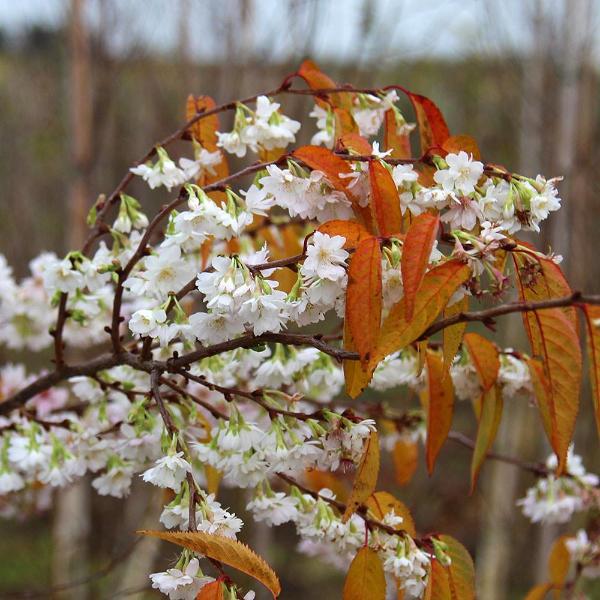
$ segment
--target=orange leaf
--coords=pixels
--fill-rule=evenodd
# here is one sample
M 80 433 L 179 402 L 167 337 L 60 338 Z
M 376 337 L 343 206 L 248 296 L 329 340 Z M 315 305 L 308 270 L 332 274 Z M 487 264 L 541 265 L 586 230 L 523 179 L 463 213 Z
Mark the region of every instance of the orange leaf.
M 454 392 L 451 377 L 445 377 L 444 369 L 442 360 L 438 354 L 430 351 L 426 354 L 427 376 L 427 427 L 426 460 L 428 472 L 432 473 L 436 458 L 449 433 L 452 420 L 454 404 Z
M 346 316 L 354 343 L 361 357 L 361 362 L 368 362 L 377 342 L 381 324 L 382 296 L 382 276 L 381 269 L 382 255 L 378 238 L 370 237 L 360 243 L 351 258 L 348 270 L 348 280 L 346 302 Z
M 402 230 L 402 215 L 400 207 L 400 202 L 397 188 L 390 173 L 386 167 L 378 161 L 369 161 L 369 174 L 371 190 L 371 207 L 380 235 L 385 236 L 389 236 L 397 233 Z
M 464 343 L 467 348 L 469 355 L 478 374 L 482 388 L 484 393 L 491 389 L 497 379 L 500 367 L 499 353 L 496 345 L 481 335 L 474 333 L 469 333 L 464 336 Z
M 437 538 L 446 545 L 446 553 L 451 558 L 451 563 L 448 568 L 450 588 L 453 600 L 475 600 L 475 572 L 472 559 L 465 547 L 452 537 L 447 535 L 442 535 Z
M 396 480 L 399 485 L 405 485 L 410 482 L 416 470 L 418 462 L 418 446 L 417 442 L 398 440 L 395 445 L 392 454 Z
M 503 398 L 501 393 L 497 386 L 493 386 L 482 395 L 482 402 L 481 415 L 479 420 L 479 424 L 471 466 L 471 493 L 473 492 L 478 478 L 479 472 L 488 452 L 492 445 L 495 439 L 501 419 L 503 407 Z
M 221 581 L 217 580 L 203 586 L 196 596 L 196 600 L 223 600 L 224 596 L 223 591 L 223 585 Z
M 386 584 L 384 572 L 380 557 L 375 551 L 365 546 L 359 549 L 351 564 L 344 584 L 343 593 L 343 600 L 385 600 Z
M 541 415 L 544 430 L 549 440 L 552 438 L 552 426 L 550 410 L 550 390 L 548 381 L 544 369 L 543 363 L 539 360 L 529 358 L 527 363 L 534 391 L 535 399 Z
M 384 127 L 384 148 L 387 150 L 392 150 L 391 157 L 397 159 L 406 159 L 411 157 L 411 150 L 409 133 L 399 133 L 394 110 L 389 109 L 385 112 Z
M 426 274 L 415 301 L 414 315 L 410 322 L 406 319 L 404 297 L 400 302 L 393 306 L 383 324 L 377 346 L 377 351 L 373 361 L 376 365 L 378 361 L 390 354 L 403 348 L 414 341 L 429 327 L 444 308 L 458 287 L 470 277 L 470 270 L 468 266 L 458 260 L 450 260 L 436 266 Z
M 588 357 L 590 365 L 590 377 L 591 383 L 595 418 L 598 432 L 600 435 L 600 320 L 600 306 L 584 305 L 584 310 L 587 332 L 587 343 Z
M 314 61 L 309 60 L 305 60 L 301 65 L 297 73 L 301 77 L 302 77 L 310 88 L 314 90 L 336 88 L 337 84 L 320 70 Z M 315 97 L 315 101 L 322 107 L 327 107 L 329 103 L 334 106 L 339 106 L 350 110 L 352 103 L 352 94 L 346 93 L 331 93 L 329 94 L 324 94 L 325 101 L 319 97 Z
M 438 560 L 433 559 L 430 564 L 430 571 L 428 579 L 427 586 L 425 593 L 424 600 L 453 600 L 451 591 L 448 571 Z
M 540 354 L 543 359 L 545 373 L 548 384 L 547 408 L 549 416 L 551 431 L 550 443 L 558 459 L 558 474 L 562 473 L 566 466 L 567 453 L 572 437 L 579 406 L 579 398 L 582 368 L 582 359 L 578 336 L 564 313 L 559 309 L 545 309 L 533 312 L 540 338 Z
M 317 229 L 320 232 L 332 236 L 338 235 L 344 237 L 346 241 L 344 245 L 344 249 L 352 248 L 356 248 L 360 242 L 372 236 L 363 225 L 355 221 L 339 220 L 331 220 L 320 225 Z
M 443 349 L 444 369 L 448 372 L 462 342 L 467 323 L 461 322 L 444 329 L 442 333 L 443 337 Z M 443 314 L 444 318 L 448 318 L 457 314 L 468 311 L 469 305 L 469 297 L 465 295 L 462 299 L 445 308 Z
M 334 138 L 336 142 L 343 136 L 349 134 L 358 134 L 359 129 L 349 110 L 342 108 L 336 108 L 333 109 L 334 119 Z
M 395 515 L 403 518 L 403 522 L 396 526 L 396 529 L 405 531 L 412 537 L 416 537 L 416 530 L 413 518 L 409 510 L 404 503 L 397 499 L 392 494 L 382 491 L 376 492 L 369 497 L 365 503 L 368 508 L 373 514 L 378 521 L 383 521 L 385 515 L 393 511 Z
M 326 148 L 318 146 L 303 146 L 296 149 L 292 154 L 311 169 L 323 172 L 334 189 L 342 192 L 347 195 L 354 204 L 358 206 L 357 200 L 353 195 L 352 190 L 348 190 L 347 186 L 351 179 L 341 177 L 340 174 L 348 175 L 353 173 L 348 161 L 341 158 Z
M 549 259 L 542 258 L 530 252 L 512 252 L 513 260 L 514 260 L 520 299 L 528 301 L 538 301 L 569 296 L 572 291 L 559 266 Z M 541 339 L 534 314 L 530 312 L 522 313 L 525 326 L 532 348 L 533 355 L 541 355 Z M 577 311 L 572 305 L 560 309 L 571 323 L 575 332 L 579 331 Z M 520 240 L 519 245 L 527 245 Z
M 442 147 L 444 143 L 450 136 L 449 129 L 441 112 L 435 103 L 425 96 L 409 93 L 409 97 L 413 105 L 415 112 L 419 130 L 421 145 L 421 153 L 425 154 L 430 147 Z
M 244 544 L 236 540 L 216 534 L 210 534 L 202 532 L 173 532 L 143 530 L 136 533 L 157 538 L 182 546 L 207 557 L 221 562 L 252 577 L 264 585 L 272 593 L 273 597 L 277 597 L 281 591 L 279 580 L 274 572 L 264 560 Z
M 548 561 L 549 577 L 551 583 L 557 587 L 562 587 L 565 583 L 569 572 L 571 561 L 571 556 L 565 542 L 571 537 L 567 536 L 562 536 L 555 540 L 552 546 Z M 560 595 L 554 593 L 557 597 Z
M 378 435 L 376 431 L 373 431 L 366 440 L 363 454 L 360 462 L 358 466 L 352 490 L 350 494 L 342 520 L 345 524 L 362 503 L 364 503 L 375 490 L 380 466 L 380 452 Z
M 554 586 L 550 583 L 545 583 L 543 584 L 539 584 L 533 587 L 528 593 L 524 600 L 544 600 L 546 597 L 548 592 L 552 590 Z
M 216 133 L 219 128 L 219 118 L 217 113 L 198 120 L 190 127 L 189 132 L 194 139 L 203 147 L 212 152 L 218 150 L 217 144 L 218 138 Z M 196 114 L 208 111 L 214 109 L 216 105 L 214 100 L 209 96 L 200 96 L 196 97 L 189 95 L 187 99 L 186 110 L 186 117 L 189 122 Z
M 345 502 L 348 496 L 348 490 L 344 481 L 329 471 L 323 471 L 311 468 L 306 470 L 304 474 L 309 487 L 313 490 L 317 492 L 325 488 L 329 489 L 335 493 L 337 499 L 342 502 Z
M 338 146 L 340 150 L 349 150 L 359 155 L 371 155 L 372 151 L 372 147 L 368 140 L 359 134 L 357 133 L 347 133 L 342 135 L 338 141 Z
M 402 277 L 406 306 L 406 317 L 408 321 L 412 320 L 416 295 L 425 275 L 429 262 L 430 257 L 439 227 L 439 216 L 423 213 L 414 219 L 407 232 L 403 246 L 401 264 Z
M 370 380 L 372 372 L 369 368 L 364 368 L 361 362 L 357 360 L 343 360 L 343 367 L 346 393 L 352 398 L 356 398 L 364 389 L 368 384 Z M 350 333 L 347 318 L 344 321 L 344 332 L 343 347 L 349 351 L 356 351 L 356 347 Z
M 478 145 L 475 139 L 468 135 L 459 135 L 450 137 L 442 144 L 442 148 L 448 153 L 453 153 L 457 154 L 461 151 L 465 151 L 466 153 L 471 154 L 474 160 L 481 160 L 481 154 Z

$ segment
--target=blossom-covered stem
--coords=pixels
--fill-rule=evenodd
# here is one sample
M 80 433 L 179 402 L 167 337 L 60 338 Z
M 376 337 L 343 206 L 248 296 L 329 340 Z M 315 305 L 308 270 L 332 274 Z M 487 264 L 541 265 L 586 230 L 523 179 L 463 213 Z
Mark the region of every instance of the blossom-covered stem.
M 266 333 L 258 336 L 249 334 L 195 351 L 183 356 L 171 359 L 167 363 L 169 370 L 181 368 L 199 360 L 238 348 L 250 348 L 265 342 L 278 343 L 294 346 L 311 346 L 339 360 L 358 360 L 359 356 L 357 352 L 348 351 L 328 344 L 318 335 L 297 334 L 291 333 Z
M 244 398 L 257 404 L 263 408 L 269 413 L 291 417 L 303 421 L 322 418 L 322 410 L 318 410 L 311 414 L 307 413 L 292 411 L 271 406 L 264 399 L 264 390 L 255 390 L 250 392 L 236 388 L 222 386 L 208 381 L 202 377 L 196 376 L 184 370 L 179 370 L 176 372 L 186 379 L 197 383 L 204 386 L 209 390 L 218 392 L 222 394 L 226 397 L 236 396 Z M 187 392 L 175 384 L 172 389 L 179 389 L 182 393 L 187 394 Z M 214 414 L 214 407 L 204 406 Z M 219 418 L 225 417 L 217 411 Z M 172 385 L 168 382 L 167 385 Z
M 290 485 L 297 487 L 301 491 L 313 497 L 313 498 L 322 500 L 326 502 L 337 509 L 340 513 L 344 513 L 346 509 L 346 504 L 335 499 L 324 496 L 301 484 L 291 477 L 279 471 L 276 476 Z M 356 511 L 362 518 L 369 529 L 379 529 L 391 535 L 404 535 L 405 531 L 396 529 L 379 521 L 366 516 L 367 511 L 367 507 L 361 504 Z M 418 539 L 414 540 L 418 545 Z
M 441 320 L 435 323 L 425 330 L 419 339 L 421 340 L 429 338 L 434 334 L 448 327 L 461 322 L 482 322 L 488 326 L 493 326 L 495 317 L 518 312 L 527 312 L 545 309 L 575 306 L 582 304 L 600 305 L 600 295 L 585 295 L 575 290 L 571 295 L 552 299 L 534 302 L 529 302 L 521 301 L 509 303 L 481 311 L 460 312 L 450 317 Z

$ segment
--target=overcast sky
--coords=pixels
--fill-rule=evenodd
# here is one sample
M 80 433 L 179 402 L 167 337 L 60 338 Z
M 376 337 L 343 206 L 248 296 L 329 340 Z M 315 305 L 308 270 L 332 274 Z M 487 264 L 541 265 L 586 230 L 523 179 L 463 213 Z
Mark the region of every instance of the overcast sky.
M 527 50 L 531 0 L 371 0 L 374 30 L 378 32 L 376 55 L 391 60 L 421 55 L 431 55 L 451 58 L 469 53 L 499 52 L 506 47 L 521 50 Z M 365 0 L 253 0 L 251 44 L 267 59 L 288 58 L 291 35 L 306 36 L 308 31 L 314 32 L 307 52 L 318 59 L 352 60 L 360 53 L 370 55 L 361 38 Z M 216 58 L 223 50 L 223 35 L 214 21 L 216 11 L 231 11 L 239 4 L 234 0 L 108 0 L 118 11 L 118 24 L 112 28 L 111 43 L 116 52 L 133 44 L 161 51 L 174 49 L 179 33 L 179 17 L 181 6 L 189 2 L 191 27 L 190 48 L 195 56 L 206 59 Z M 11 33 L 17 34 L 33 24 L 59 25 L 63 21 L 69 6 L 69 0 L 0 0 L 0 24 Z M 315 19 L 307 20 L 308 11 L 299 11 L 306 19 L 295 23 L 295 32 L 285 30 L 290 27 L 289 6 L 294 4 L 319 6 Z M 98 22 L 98 7 L 103 0 L 87 0 L 89 20 L 93 24 Z M 551 10 L 563 3 L 558 0 L 543 0 L 547 9 Z

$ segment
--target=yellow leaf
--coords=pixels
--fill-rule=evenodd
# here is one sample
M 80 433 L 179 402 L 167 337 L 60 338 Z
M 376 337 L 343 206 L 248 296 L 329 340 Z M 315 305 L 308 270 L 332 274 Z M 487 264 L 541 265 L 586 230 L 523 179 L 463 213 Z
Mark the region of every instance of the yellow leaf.
M 571 556 L 565 543 L 571 536 L 562 536 L 555 540 L 552 546 L 548 561 L 549 577 L 551 583 L 556 586 L 559 587 L 563 586 L 566 581 L 569 571 L 571 560 Z
M 467 323 L 461 322 L 443 329 L 443 353 L 444 367 L 447 373 L 448 373 L 454 359 L 462 342 Z M 448 318 L 457 314 L 468 311 L 469 307 L 469 297 L 465 295 L 462 299 L 456 302 L 450 306 L 445 308 L 443 314 L 444 318 Z
M 427 373 L 427 425 L 426 462 L 428 471 L 431 475 L 438 454 L 447 437 L 450 430 L 452 420 L 454 403 L 454 390 L 451 377 L 446 377 L 442 361 L 438 354 L 430 351 L 426 355 Z
M 477 436 L 471 464 L 471 494 L 475 487 L 479 473 L 487 454 L 495 439 L 501 419 L 503 407 L 503 399 L 501 391 L 495 385 L 482 395 L 482 405 Z
M 142 530 L 139 534 L 158 538 L 179 545 L 223 563 L 254 578 L 265 586 L 272 593 L 273 597 L 279 596 L 281 589 L 277 576 L 266 562 L 246 545 L 236 540 L 219 535 L 209 534 L 201 532 L 170 532 Z
M 373 431 L 366 440 L 363 454 L 360 462 L 358 466 L 352 490 L 350 494 L 342 520 L 345 524 L 348 520 L 361 504 L 365 502 L 374 491 L 376 487 L 380 464 L 380 451 L 377 431 Z
M 359 549 L 351 564 L 344 584 L 343 593 L 343 600 L 385 600 L 386 585 L 384 572 L 380 557 L 375 551 L 366 546 Z
M 383 521 L 385 515 L 393 511 L 395 515 L 403 518 L 403 522 L 396 526 L 396 529 L 406 531 L 412 538 L 416 537 L 416 530 L 413 518 L 409 510 L 404 503 L 397 499 L 392 494 L 383 491 L 376 492 L 369 497 L 365 503 L 369 510 L 378 521 Z
M 475 574 L 474 565 L 471 556 L 464 546 L 451 536 L 446 535 L 442 535 L 437 538 L 447 545 L 446 552 L 451 559 L 451 563 L 447 569 L 448 570 L 450 587 L 453 600 L 474 600 L 475 596 Z
M 528 593 L 524 600 L 544 600 L 546 597 L 548 592 L 552 590 L 553 586 L 551 583 L 545 583 L 534 586 Z
M 430 562 L 430 569 L 424 600 L 453 600 L 451 592 L 448 571 L 438 560 L 435 559 Z
M 491 389 L 497 380 L 500 364 L 498 349 L 493 343 L 481 335 L 474 333 L 469 333 L 464 336 L 464 343 L 469 353 L 469 355 L 478 374 L 482 388 L 484 393 Z
M 345 238 L 344 249 L 357 248 L 359 243 L 372 236 L 364 226 L 357 222 L 348 220 L 331 220 L 320 225 L 317 229 L 319 232 L 332 236 L 338 235 Z

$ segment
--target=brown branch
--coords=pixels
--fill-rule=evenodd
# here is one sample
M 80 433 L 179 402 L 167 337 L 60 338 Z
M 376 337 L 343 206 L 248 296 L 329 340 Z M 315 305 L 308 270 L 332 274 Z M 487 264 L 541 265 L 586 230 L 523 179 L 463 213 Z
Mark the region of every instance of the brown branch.
M 600 305 L 600 295 L 585 295 L 577 291 L 568 296 L 552 299 L 534 302 L 527 302 L 521 301 L 509 303 L 488 309 L 479 311 L 461 312 L 447 318 L 437 321 L 424 331 L 419 338 L 419 340 L 425 339 L 450 326 L 463 322 L 482 322 L 485 324 L 492 324 L 495 317 L 518 312 L 527 312 L 539 310 L 572 306 L 582 304 L 587 304 Z
M 494 452 L 487 452 L 485 459 L 491 459 L 513 465 L 530 472 L 537 476 L 543 477 L 548 475 L 549 473 L 548 469 L 542 464 L 525 462 L 514 457 Z M 450 431 L 447 438 L 467 448 L 474 450 L 475 448 L 475 442 L 460 432 Z

